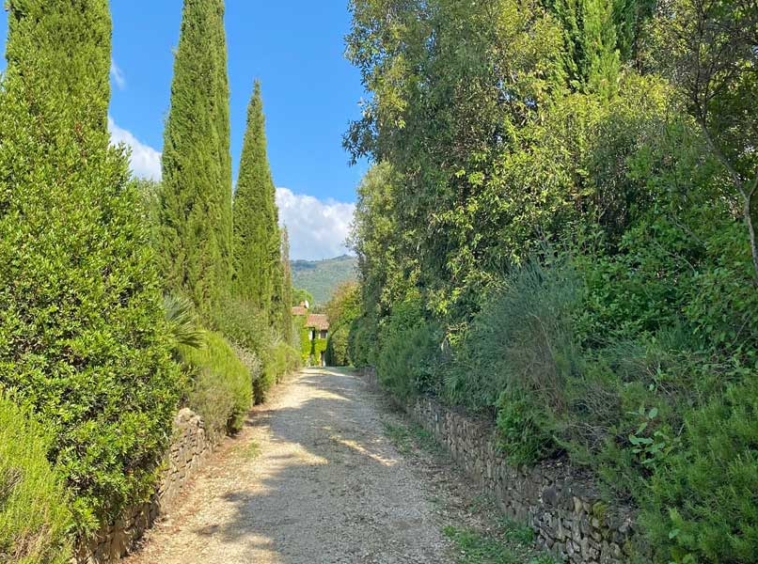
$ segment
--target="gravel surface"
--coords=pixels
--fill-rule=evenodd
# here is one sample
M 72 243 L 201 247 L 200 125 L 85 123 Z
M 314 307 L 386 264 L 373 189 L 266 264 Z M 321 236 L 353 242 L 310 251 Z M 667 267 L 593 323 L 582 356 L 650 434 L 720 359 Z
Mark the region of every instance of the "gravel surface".
M 387 428 L 403 419 L 388 409 L 380 394 L 348 371 L 306 370 L 278 388 L 267 405 L 254 410 L 242 435 L 226 442 L 195 481 L 179 508 L 150 532 L 139 552 L 126 561 L 130 564 L 320 564 L 343 563 L 412 564 L 416 563 L 453 564 L 456 559 L 450 542 L 441 532 L 463 502 L 438 467 L 431 466 L 406 452 L 401 454 L 387 435 Z

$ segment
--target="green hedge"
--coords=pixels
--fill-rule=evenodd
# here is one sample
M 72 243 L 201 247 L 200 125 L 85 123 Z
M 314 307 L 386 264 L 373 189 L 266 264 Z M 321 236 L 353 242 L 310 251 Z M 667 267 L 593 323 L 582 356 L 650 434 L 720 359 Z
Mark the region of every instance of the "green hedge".
M 27 413 L 0 395 L 0 562 L 11 564 L 67 564 L 71 555 L 71 544 L 68 534 L 72 525 L 72 519 L 64 489 L 63 479 L 50 465 L 46 457 L 55 436 L 40 424 L 30 419 Z
M 286 343 L 277 335 L 275 330 L 267 325 L 265 318 L 250 302 L 242 300 L 227 300 L 217 313 L 216 321 L 220 331 L 241 350 L 246 351 L 243 355 L 254 355 L 260 362 L 258 369 L 254 371 L 252 382 L 254 403 L 259 404 L 264 402 L 271 387 L 287 373 L 297 370 L 300 365 L 299 353 Z
M 301 365 L 301 361 L 299 352 L 286 343 L 279 341 L 270 346 L 266 353 L 265 360 L 263 364 L 263 373 L 261 377 L 254 382 L 254 398 L 257 405 L 265 402 L 269 391 L 273 385 L 280 382 L 284 376 L 297 370 Z
M 171 357 L 163 319 L 162 292 L 147 228 L 141 218 L 142 195 L 129 183 L 128 161 L 122 150 L 110 147 L 106 126 L 75 142 L 71 137 L 70 113 L 63 100 L 45 100 L 45 113 L 30 117 L 25 98 L 16 95 L 3 89 L 0 107 L 0 267 L 0 385 L 31 405 L 56 436 L 48 456 L 59 465 L 71 493 L 77 528 L 85 534 L 120 515 L 121 509 L 143 499 L 152 491 L 170 436 L 179 394 L 179 372 Z
M 239 357 L 232 346 L 221 334 L 210 332 L 206 334 L 205 347 L 199 348 L 181 346 L 180 351 L 182 359 L 190 369 L 189 407 L 203 418 L 209 433 L 216 436 L 240 431 L 252 404 L 252 390 L 255 367 L 251 364 L 247 366 Z

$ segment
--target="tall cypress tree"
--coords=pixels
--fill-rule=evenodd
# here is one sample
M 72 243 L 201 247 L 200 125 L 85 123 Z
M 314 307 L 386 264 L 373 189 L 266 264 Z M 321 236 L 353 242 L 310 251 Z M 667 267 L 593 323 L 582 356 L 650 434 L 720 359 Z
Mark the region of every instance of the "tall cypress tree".
M 290 261 L 290 247 L 288 231 L 285 226 L 281 231 L 281 292 L 279 296 L 280 305 L 279 303 L 281 333 L 283 338 L 288 344 L 292 344 L 293 334 L 293 330 L 291 310 L 293 299 L 292 277 Z
M 129 181 L 128 162 L 122 149 L 109 147 L 107 120 L 111 50 L 111 23 L 107 0 L 9 0 L 10 31 L 7 48 L 8 65 L 0 95 L 0 333 L 0 388 L 32 406 L 58 435 L 49 456 L 58 463 L 77 502 L 73 506 L 79 525 L 86 529 L 113 518 L 121 507 L 142 498 L 150 488 L 169 436 L 177 397 L 177 374 L 169 356 L 164 327 L 161 288 L 147 231 L 140 218 L 140 195 Z
M 223 0 L 185 0 L 180 40 L 175 61 L 170 110 L 164 135 L 163 170 L 163 187 L 161 199 L 162 249 L 167 289 L 190 296 L 207 318 L 229 290 L 232 269 L 231 184 L 231 164 L 229 130 L 229 92 L 225 35 L 223 23 L 224 9 Z
M 620 69 L 620 58 L 617 48 L 617 38 L 614 14 L 613 0 L 548 0 L 546 3 L 563 27 L 565 49 L 563 55 L 563 73 L 568 86 L 577 91 L 613 93 Z
M 275 199 L 275 191 L 267 155 L 267 144 L 265 132 L 265 121 L 260 84 L 256 81 L 252 98 L 249 105 L 246 130 L 234 203 L 234 241 L 235 271 L 234 292 L 237 297 L 251 302 L 272 321 L 273 298 L 277 288 L 276 275 L 281 259 L 280 247 L 281 243 Z
M 92 143 L 94 136 L 100 136 L 99 143 L 108 142 L 107 129 L 107 114 L 110 97 L 109 75 L 111 44 L 111 23 L 108 2 L 89 0 L 74 2 L 35 0 L 13 0 L 9 2 L 9 30 L 6 56 L 10 73 L 14 75 L 12 82 L 17 94 L 24 91 L 37 97 L 28 110 L 42 116 L 58 115 L 60 97 L 64 95 L 68 121 L 77 127 L 79 139 Z M 46 81 L 46 87 L 41 87 L 41 81 Z

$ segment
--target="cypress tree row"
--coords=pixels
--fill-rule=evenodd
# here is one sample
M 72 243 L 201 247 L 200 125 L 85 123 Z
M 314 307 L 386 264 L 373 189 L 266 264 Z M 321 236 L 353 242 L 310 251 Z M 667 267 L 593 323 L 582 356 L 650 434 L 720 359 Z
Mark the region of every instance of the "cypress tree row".
M 232 273 L 231 174 L 229 107 L 229 93 L 225 34 L 223 25 L 224 5 L 222 0 L 185 0 L 180 40 L 175 62 L 170 111 L 164 135 L 163 170 L 163 187 L 161 199 L 162 249 L 163 268 L 168 290 L 190 296 L 207 319 L 228 292 Z
M 230 92 L 228 70 L 228 57 L 226 37 L 223 23 L 224 19 L 224 0 L 213 3 L 218 11 L 217 20 L 218 25 L 213 30 L 215 35 L 213 42 L 216 52 L 216 64 L 217 82 L 214 120 L 218 131 L 218 158 L 221 168 L 221 178 L 219 187 L 213 194 L 218 197 L 217 205 L 220 212 L 220 221 L 215 226 L 218 230 L 221 247 L 222 264 L 218 271 L 218 286 L 222 289 L 221 296 L 230 295 L 233 272 L 233 180 L 231 146 L 231 125 Z
M 290 248 L 288 231 L 286 227 L 281 229 L 281 256 L 279 262 L 280 266 L 277 279 L 279 283 L 279 290 L 275 297 L 278 304 L 277 313 L 278 311 L 277 327 L 280 328 L 280 333 L 287 344 L 292 344 L 293 332 L 291 309 L 293 300 L 292 289 L 292 276 L 290 262 Z
M 111 23 L 107 0 L 9 0 L 10 33 L 7 48 L 8 66 L 0 96 L 0 307 L 0 387 L 30 406 L 57 434 L 49 457 L 57 462 L 76 501 L 72 505 L 80 532 L 91 531 L 99 522 L 113 520 L 121 507 L 142 498 L 149 492 L 167 442 L 178 395 L 176 370 L 170 358 L 163 322 L 161 287 L 146 229 L 140 220 L 140 196 L 129 181 L 128 162 L 122 149 L 109 147 L 107 120 L 111 50 Z
M 234 203 L 234 241 L 235 269 L 234 292 L 237 298 L 249 301 L 273 323 L 274 296 L 281 285 L 276 279 L 281 273 L 279 266 L 281 259 L 281 243 L 275 199 L 275 191 L 267 155 L 267 144 L 260 84 L 256 81 L 248 112 L 247 130 L 245 136 Z

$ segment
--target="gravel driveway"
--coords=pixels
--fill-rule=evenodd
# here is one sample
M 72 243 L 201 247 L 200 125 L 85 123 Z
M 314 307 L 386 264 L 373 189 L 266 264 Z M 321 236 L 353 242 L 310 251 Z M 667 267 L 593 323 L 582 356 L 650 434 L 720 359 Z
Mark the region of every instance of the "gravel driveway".
M 227 442 L 212 462 L 200 475 L 178 509 L 149 534 L 141 551 L 128 560 L 129 564 L 344 564 L 373 563 L 382 564 L 455 563 L 452 547 L 441 531 L 445 520 L 433 478 L 414 470 L 413 462 L 401 455 L 385 435 L 385 424 L 395 416 L 387 411 L 379 395 L 361 380 L 347 371 L 306 370 L 277 389 L 267 405 L 255 410 L 241 436 Z

